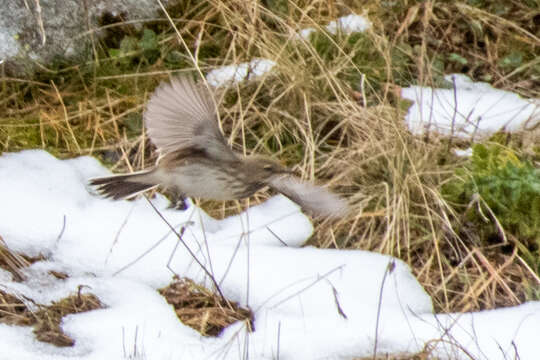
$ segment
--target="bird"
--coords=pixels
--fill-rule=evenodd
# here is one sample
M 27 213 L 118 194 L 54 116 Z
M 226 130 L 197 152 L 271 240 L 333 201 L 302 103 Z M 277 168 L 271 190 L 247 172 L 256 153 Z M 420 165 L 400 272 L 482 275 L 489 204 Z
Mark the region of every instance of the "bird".
M 232 200 L 246 198 L 264 188 L 270 188 L 282 194 L 297 204 L 303 211 L 316 218 L 338 218 L 347 214 L 348 204 L 346 200 L 325 188 L 300 179 L 292 171 L 273 159 L 258 155 L 244 156 L 233 151 L 226 141 L 218 125 L 218 113 L 213 96 L 208 87 L 196 82 L 189 75 L 180 75 L 163 82 L 159 85 L 150 97 L 143 115 L 144 121 L 148 136 L 157 149 L 159 156 L 155 167 L 137 172 L 90 179 L 90 184 L 103 196 L 114 199 L 129 198 L 153 188 L 160 187 L 170 196 L 173 208 L 184 211 L 187 207 L 185 197 L 195 197 L 216 200 Z

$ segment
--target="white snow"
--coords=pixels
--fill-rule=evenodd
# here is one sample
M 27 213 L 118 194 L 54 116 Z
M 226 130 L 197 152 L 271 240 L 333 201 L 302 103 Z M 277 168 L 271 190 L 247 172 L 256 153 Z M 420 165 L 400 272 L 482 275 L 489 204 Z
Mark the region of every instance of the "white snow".
M 308 40 L 310 35 L 314 32 L 316 32 L 315 28 L 309 27 L 307 28 L 301 29 L 298 33 L 299 36 L 304 39 Z
M 489 360 L 494 359 L 538 359 L 538 332 L 540 325 L 540 302 L 529 302 L 519 306 L 479 312 L 475 313 L 439 315 L 435 316 L 441 329 L 450 329 L 449 333 L 445 338 L 450 344 L 459 344 L 475 359 Z M 458 354 L 460 358 L 471 358 L 454 346 L 450 347 L 442 342 L 437 345 L 437 351 L 441 357 L 447 354 Z
M 513 131 L 532 129 L 540 122 L 540 101 L 525 99 L 511 92 L 497 89 L 486 83 L 472 81 L 466 76 L 462 74 L 454 74 L 445 76 L 446 80 L 453 84 L 451 89 L 435 89 L 427 87 L 413 86 L 402 89 L 401 97 L 413 101 L 405 120 L 411 132 L 415 134 L 422 134 L 428 131 L 435 131 L 444 135 L 451 135 L 461 138 L 474 140 L 484 138 L 500 130 Z
M 339 32 L 345 34 L 350 34 L 354 33 L 363 32 L 367 30 L 371 27 L 371 22 L 365 16 L 354 14 L 349 14 L 349 15 L 341 17 L 327 24 L 325 28 L 328 32 L 335 35 Z M 302 38 L 307 40 L 312 33 L 316 31 L 315 28 L 310 27 L 302 29 L 297 34 Z
M 468 314 L 433 314 L 431 300 L 403 262 L 385 255 L 355 250 L 325 250 L 301 246 L 314 231 L 310 221 L 297 206 L 283 196 L 277 196 L 239 215 L 220 220 L 213 219 L 192 204 L 185 212 L 167 209 L 168 201 L 160 196 L 150 200 L 177 230 L 185 226 L 183 239 L 197 257 L 214 275 L 226 297 L 252 309 L 255 315 L 255 332 L 247 333 L 244 322 L 233 324 L 218 337 L 206 338 L 179 322 L 172 308 L 156 290 L 172 282 L 173 272 L 211 288 L 213 284 L 181 244 L 175 250 L 177 239 L 144 198 L 131 201 L 113 201 L 99 197 L 86 185 L 89 178 L 109 173 L 95 159 L 88 157 L 60 161 L 44 151 L 32 150 L 18 153 L 5 153 L 0 158 L 0 235 L 11 249 L 31 255 L 43 254 L 49 257 L 25 270 L 29 280 L 16 284 L 5 271 L 0 274 L 0 289 L 25 296 L 39 303 L 47 304 L 77 291 L 79 285 L 100 298 L 107 308 L 66 316 L 62 328 L 76 341 L 74 347 L 60 348 L 36 341 L 31 328 L 0 324 L 0 359 L 240 359 L 345 359 L 372 355 L 376 338 L 378 354 L 420 351 L 429 340 L 445 339 L 435 347 L 441 358 L 469 359 L 458 347 L 463 347 L 478 359 L 513 359 L 516 348 L 521 360 L 537 358 L 537 335 L 540 331 L 540 303 L 530 303 L 512 308 Z M 49 270 L 65 271 L 70 277 L 62 281 L 48 274 Z
M 217 68 L 209 72 L 206 77 L 209 84 L 215 87 L 222 86 L 253 79 L 261 76 L 271 71 L 276 64 L 274 61 L 268 59 L 256 58 L 249 62 L 234 64 Z
M 459 149 L 457 148 L 453 149 L 454 154 L 460 157 L 468 157 L 472 156 L 473 152 L 472 148 L 470 147 L 466 149 Z
M 330 33 L 335 34 L 339 31 L 341 31 L 346 34 L 349 34 L 357 32 L 363 32 L 371 27 L 371 23 L 366 17 L 359 15 L 351 14 L 346 16 L 338 18 L 338 19 L 329 23 L 326 28 Z

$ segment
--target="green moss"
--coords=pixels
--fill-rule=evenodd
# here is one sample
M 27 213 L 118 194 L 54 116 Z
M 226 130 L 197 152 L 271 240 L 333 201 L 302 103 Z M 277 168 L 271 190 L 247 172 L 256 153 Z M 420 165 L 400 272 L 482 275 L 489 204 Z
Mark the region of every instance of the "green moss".
M 77 132 L 74 138 L 69 136 L 67 131 L 60 125 L 55 126 L 41 122 L 36 116 L 33 115 L 21 118 L 14 118 L 2 119 L 2 126 L 0 126 L 0 143 L 5 150 L 12 151 L 41 148 L 46 150 L 56 156 L 66 156 L 64 155 L 78 152 L 76 143 L 80 145 L 85 144 L 90 144 L 91 139 L 89 133 L 85 132 Z
M 42 146 L 42 141 L 39 124 L 39 119 L 32 116 L 21 121 L 17 121 L 13 119 L 2 119 L 2 125 L 0 128 L 0 140 L 4 145 L 5 148 L 9 148 L 11 150 L 15 150 L 33 148 L 37 148 Z

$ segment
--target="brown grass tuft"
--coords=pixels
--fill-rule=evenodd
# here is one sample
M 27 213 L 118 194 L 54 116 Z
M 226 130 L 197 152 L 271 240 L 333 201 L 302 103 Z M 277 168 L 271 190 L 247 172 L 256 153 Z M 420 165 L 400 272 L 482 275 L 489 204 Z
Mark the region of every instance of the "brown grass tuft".
M 59 347 L 72 346 L 76 343 L 74 340 L 64 333 L 61 327 L 62 318 L 67 315 L 90 311 L 104 307 L 96 296 L 92 294 L 81 294 L 80 289 L 78 293 L 48 305 L 37 305 L 39 310 L 35 311 L 30 310 L 24 301 L 13 295 L 0 290 L 0 322 L 16 325 L 34 326 L 34 333 L 39 341 L 50 343 Z
M 159 293 L 173 306 L 178 317 L 182 323 L 189 326 L 205 336 L 218 336 L 226 327 L 235 322 L 240 321 L 247 321 L 252 330 L 253 314 L 250 309 L 240 307 L 237 303 L 225 300 L 203 287 L 186 278 L 176 280 L 166 287 L 159 290 Z
M 8 293 L 0 290 L 0 321 L 7 324 L 20 325 L 30 325 L 34 324 L 35 319 L 31 311 L 29 311 L 25 303 L 18 297 Z
M 23 254 L 19 254 L 9 249 L 0 235 L 0 267 L 12 274 L 14 281 L 23 281 L 27 278 L 20 270 L 29 266 L 35 262 L 44 260 L 45 259 L 42 255 L 35 257 L 30 257 Z
M 81 294 L 81 287 L 80 285 L 78 293 L 60 300 L 40 309 L 35 315 L 37 321 L 34 327 L 34 332 L 38 340 L 45 342 L 51 343 L 57 346 L 73 346 L 75 341 L 64 333 L 60 325 L 63 317 L 70 314 L 75 314 L 89 311 L 99 309 L 104 307 L 96 296 L 92 294 Z

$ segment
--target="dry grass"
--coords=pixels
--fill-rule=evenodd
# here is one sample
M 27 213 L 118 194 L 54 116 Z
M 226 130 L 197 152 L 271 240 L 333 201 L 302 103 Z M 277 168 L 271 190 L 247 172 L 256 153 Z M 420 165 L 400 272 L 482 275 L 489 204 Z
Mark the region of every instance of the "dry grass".
M 34 327 L 34 331 L 36 338 L 40 341 L 51 343 L 58 346 L 73 346 L 75 341 L 65 334 L 60 325 L 63 317 L 70 314 L 75 314 L 89 311 L 99 309 L 104 307 L 96 296 L 92 294 L 82 294 L 80 287 L 78 293 L 65 298 L 46 306 L 42 307 L 35 313 L 36 323 Z
M 35 323 L 34 318 L 32 314 L 26 305 L 22 300 L 17 297 L 13 295 L 0 290 L 0 322 L 17 325 L 31 325 Z
M 33 326 L 35 335 L 37 340 L 55 345 L 61 347 L 74 345 L 75 341 L 63 332 L 61 325 L 62 318 L 67 315 L 95 310 L 103 307 L 98 298 L 92 294 L 75 294 L 46 306 L 42 305 L 31 306 L 32 308 L 37 307 L 36 312 L 26 304 L 31 303 L 30 299 L 21 300 L 21 298 L 6 292 L 0 290 L 0 322 L 8 324 L 29 326 Z
M 21 295 L 15 295 L 0 289 L 0 323 L 24 326 L 33 326 L 37 340 L 53 344 L 57 346 L 73 346 L 75 341 L 63 332 L 61 326 L 62 318 L 67 315 L 90 311 L 104 307 L 95 295 L 81 293 L 82 285 L 76 294 L 72 295 L 48 305 L 35 304 L 32 300 Z M 37 261 L 44 260 L 44 257 L 31 258 L 12 251 L 4 244 L 2 239 L 0 246 L 0 268 L 8 271 L 12 274 L 15 281 L 24 281 L 27 277 L 20 271 Z M 62 281 L 68 275 L 55 271 L 48 272 Z
M 163 296 L 164 296 L 168 303 L 173 306 L 178 317 L 182 323 L 189 326 L 205 336 L 218 336 L 226 327 L 235 322 L 240 321 L 246 321 L 249 325 L 249 330 L 253 328 L 252 323 L 254 319 L 251 310 L 239 307 L 236 303 L 229 301 L 223 299 L 216 294 L 186 278 L 182 278 L 176 280 L 166 287 L 158 291 Z
M 22 281 L 26 280 L 25 275 L 20 271 L 35 262 L 43 260 L 45 258 L 42 256 L 34 257 L 30 257 L 13 251 L 8 248 L 0 235 L 0 268 L 4 269 L 12 274 L 14 281 Z
M 538 57 L 538 34 L 533 31 L 539 18 L 518 0 L 506 3 L 510 8 L 500 16 L 489 8 L 475 8 L 463 3 L 426 2 L 388 7 L 372 2 L 361 3 L 344 1 L 263 2 L 251 1 L 212 1 L 192 7 L 185 1 L 170 11 L 179 36 L 166 20 L 146 24 L 158 33 L 158 58 L 151 62 L 140 50 L 119 59 L 107 55 L 106 41 L 94 44 L 93 60 L 85 64 L 74 64 L 46 73 L 31 81 L 4 77 L 2 83 L 0 149 L 7 151 L 42 147 L 62 157 L 91 154 L 99 157 L 115 171 L 138 170 L 156 160 L 141 124 L 141 112 L 150 91 L 171 73 L 202 71 L 263 56 L 278 62 L 274 72 L 252 82 L 245 82 L 217 92 L 222 127 L 235 151 L 271 155 L 299 171 L 305 179 L 323 182 L 350 199 L 352 214 L 338 222 L 319 222 L 310 244 L 323 248 L 363 249 L 393 255 L 407 262 L 433 299 L 437 311 L 468 311 L 517 304 L 529 299 L 540 286 L 540 280 L 510 244 L 487 243 L 462 223 L 461 216 L 441 196 L 441 186 L 452 178 L 454 169 L 465 161 L 448 152 L 448 140 L 431 133 L 421 138 L 412 136 L 402 122 L 407 106 L 396 94 L 396 89 L 411 83 L 438 85 L 444 72 L 460 71 L 523 95 L 539 96 Z M 365 34 L 351 36 L 321 32 L 310 41 L 296 39 L 295 31 L 307 26 L 317 27 L 351 11 L 368 13 L 374 27 Z M 204 201 L 202 205 L 212 216 L 223 217 L 266 199 L 270 194 L 262 193 L 249 200 L 223 203 Z M 188 57 L 179 34 L 197 60 L 196 67 Z M 112 25 L 116 37 L 124 36 L 122 24 Z M 199 318 L 193 321 L 207 333 L 209 325 Z M 514 68 L 511 63 L 516 56 L 522 59 Z M 227 308 L 216 303 L 209 307 Z

